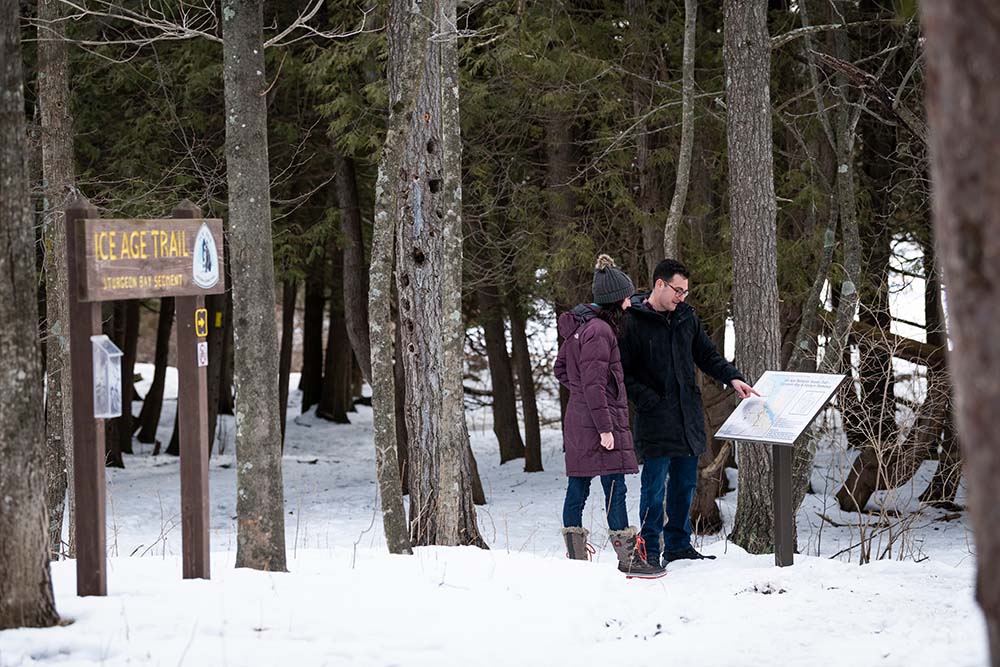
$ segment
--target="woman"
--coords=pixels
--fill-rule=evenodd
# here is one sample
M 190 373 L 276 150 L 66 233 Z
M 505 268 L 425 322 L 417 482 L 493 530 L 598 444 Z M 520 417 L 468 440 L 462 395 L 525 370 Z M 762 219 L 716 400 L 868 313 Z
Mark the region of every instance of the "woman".
M 634 291 L 634 285 L 627 275 L 615 267 L 612 258 L 603 254 L 598 257 L 592 285 L 594 303 L 582 304 L 560 316 L 558 323 L 559 333 L 564 339 L 555 366 L 555 375 L 570 393 L 563 429 L 568 484 L 563 513 L 563 532 L 569 559 L 588 559 L 587 531 L 582 527 L 583 510 L 593 477 L 600 476 L 605 496 L 605 507 L 611 540 L 619 560 L 618 569 L 632 577 L 652 578 L 664 575 L 664 569 L 646 563 L 644 545 L 634 526 L 628 526 L 624 475 L 639 472 L 629 425 L 629 413 L 617 338 L 623 327 L 624 312 Z

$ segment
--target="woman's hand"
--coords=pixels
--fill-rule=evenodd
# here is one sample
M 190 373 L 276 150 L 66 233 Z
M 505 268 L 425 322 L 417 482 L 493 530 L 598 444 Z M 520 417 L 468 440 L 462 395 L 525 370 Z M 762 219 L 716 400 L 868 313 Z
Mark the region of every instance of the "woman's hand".
M 614 447 L 614 438 L 612 433 L 609 432 L 605 433 L 600 433 L 600 445 L 607 450 L 612 450 Z

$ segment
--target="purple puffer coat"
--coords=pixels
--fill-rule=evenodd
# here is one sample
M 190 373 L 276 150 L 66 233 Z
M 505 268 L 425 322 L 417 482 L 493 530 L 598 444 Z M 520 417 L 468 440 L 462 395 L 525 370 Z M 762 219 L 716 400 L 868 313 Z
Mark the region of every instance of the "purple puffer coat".
M 606 322 L 596 317 L 597 306 L 581 305 L 561 315 L 558 321 L 559 333 L 565 340 L 559 351 L 555 367 L 556 378 L 571 391 L 563 427 L 567 475 L 573 477 L 589 477 L 618 473 L 633 474 L 638 470 L 629 423 L 629 412 L 616 334 Z M 614 437 L 614 448 L 608 451 L 599 445 L 601 432 L 612 432 Z

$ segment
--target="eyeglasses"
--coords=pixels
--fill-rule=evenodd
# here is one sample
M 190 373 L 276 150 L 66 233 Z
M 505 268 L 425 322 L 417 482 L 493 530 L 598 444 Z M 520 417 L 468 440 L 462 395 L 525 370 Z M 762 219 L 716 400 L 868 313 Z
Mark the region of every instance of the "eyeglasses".
M 667 284 L 667 286 L 674 290 L 677 296 L 684 298 L 690 294 L 690 289 L 683 289 L 679 287 L 673 285 Z

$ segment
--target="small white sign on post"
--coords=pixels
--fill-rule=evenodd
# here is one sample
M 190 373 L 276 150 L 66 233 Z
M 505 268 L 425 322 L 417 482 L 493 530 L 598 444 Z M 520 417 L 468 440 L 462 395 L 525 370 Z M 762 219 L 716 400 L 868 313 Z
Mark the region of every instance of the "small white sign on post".
M 209 362 L 208 347 L 208 341 L 202 341 L 197 343 L 197 359 L 198 367 L 207 367 Z
M 122 384 L 121 361 L 122 353 L 106 335 L 91 336 L 93 360 L 93 383 L 94 417 L 98 419 L 120 417 L 122 413 Z

